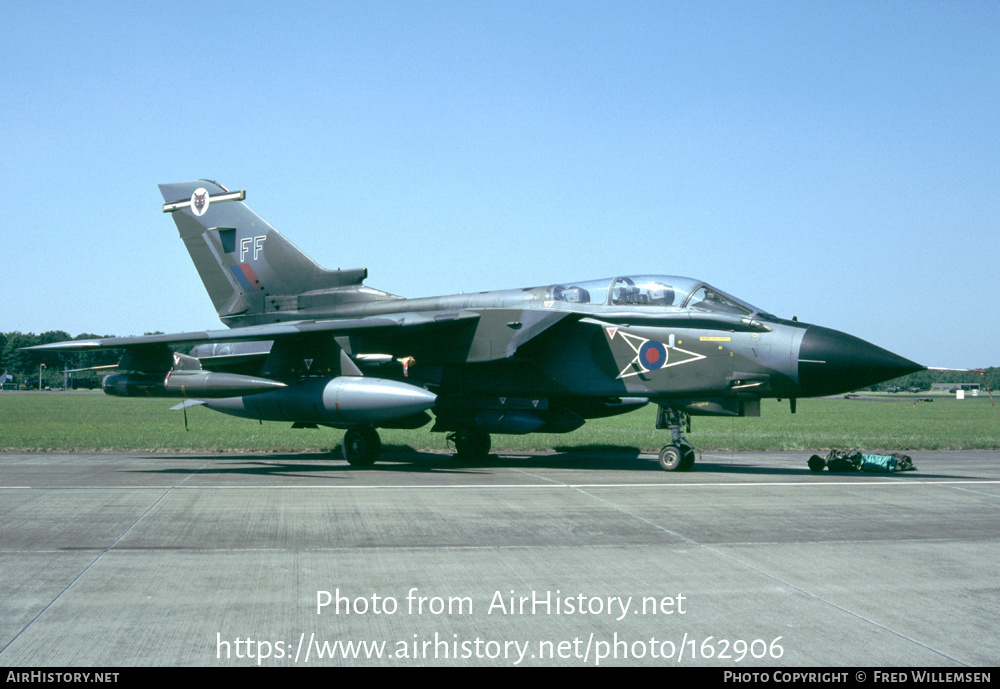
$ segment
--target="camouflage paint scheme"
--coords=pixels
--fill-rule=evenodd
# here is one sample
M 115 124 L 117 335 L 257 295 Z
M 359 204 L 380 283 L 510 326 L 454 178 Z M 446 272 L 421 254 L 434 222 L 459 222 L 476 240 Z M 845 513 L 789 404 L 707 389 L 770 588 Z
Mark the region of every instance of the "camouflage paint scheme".
M 667 276 L 619 276 L 598 280 L 409 300 L 365 285 L 367 269 L 325 270 L 245 205 L 245 194 L 206 180 L 159 185 L 169 212 L 226 329 L 60 343 L 38 348 L 64 350 L 123 348 L 120 373 L 104 379 L 108 394 L 175 396 L 236 416 L 291 422 L 299 427 L 328 426 L 347 429 L 343 454 L 353 464 L 371 464 L 379 454 L 378 427 L 415 428 L 434 420 L 433 431 L 449 432 L 461 458 L 488 455 L 490 433 L 569 432 L 589 419 L 627 412 L 651 402 L 659 406 L 657 427 L 671 430 L 671 441 L 659 454 L 664 470 L 690 469 L 695 453 L 680 431 L 694 415 L 758 415 L 760 398 L 797 398 L 838 394 L 925 368 L 846 333 L 776 317 L 699 280 Z M 172 354 L 167 345 L 195 344 L 190 356 Z

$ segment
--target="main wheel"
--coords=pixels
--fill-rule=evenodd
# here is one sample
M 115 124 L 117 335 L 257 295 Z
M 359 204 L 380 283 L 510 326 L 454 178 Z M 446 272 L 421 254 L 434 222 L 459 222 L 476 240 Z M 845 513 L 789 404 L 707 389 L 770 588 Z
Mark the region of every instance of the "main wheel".
M 374 464 L 380 453 L 381 443 L 377 430 L 369 426 L 350 428 L 345 434 L 342 446 L 343 456 L 348 463 L 354 466 L 368 466 Z
M 454 443 L 456 450 L 456 458 L 462 460 L 479 460 L 488 457 L 491 447 L 491 439 L 489 433 L 478 431 L 457 431 L 448 438 Z
M 659 454 L 659 463 L 662 469 L 666 471 L 687 471 L 693 466 L 695 459 L 694 448 L 685 443 L 682 446 L 668 445 L 662 448 Z

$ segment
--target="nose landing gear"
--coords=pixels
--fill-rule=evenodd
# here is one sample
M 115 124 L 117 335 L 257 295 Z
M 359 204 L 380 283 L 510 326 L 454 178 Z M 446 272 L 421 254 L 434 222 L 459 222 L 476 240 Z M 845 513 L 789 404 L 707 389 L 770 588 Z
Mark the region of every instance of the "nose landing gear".
M 687 440 L 682 437 L 681 430 L 682 426 L 686 427 L 687 432 L 690 432 L 690 415 L 671 408 L 660 405 L 658 409 L 656 429 L 669 429 L 672 436 L 672 444 L 666 445 L 660 450 L 658 458 L 660 467 L 666 471 L 687 471 L 691 469 L 695 461 L 695 452 L 693 447 Z

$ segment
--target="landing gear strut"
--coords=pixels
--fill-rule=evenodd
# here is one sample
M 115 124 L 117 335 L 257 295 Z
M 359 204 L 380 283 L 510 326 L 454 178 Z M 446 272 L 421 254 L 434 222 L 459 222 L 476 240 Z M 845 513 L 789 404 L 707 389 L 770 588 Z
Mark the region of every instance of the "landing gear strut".
M 342 446 L 343 455 L 347 462 L 354 466 L 369 466 L 375 463 L 381 451 L 381 441 L 377 432 L 372 426 L 364 425 L 351 428 L 345 434 Z
M 680 434 L 682 426 L 686 427 L 687 432 L 690 432 L 690 415 L 660 404 L 658 411 L 656 429 L 670 429 L 672 437 L 672 444 L 664 446 L 659 453 L 658 458 L 661 468 L 667 471 L 689 471 L 695 462 L 695 454 L 693 446 Z
M 456 451 L 455 458 L 461 460 L 481 460 L 489 456 L 491 445 L 491 439 L 489 433 L 472 430 L 460 430 L 447 434 L 446 440 L 454 444 Z

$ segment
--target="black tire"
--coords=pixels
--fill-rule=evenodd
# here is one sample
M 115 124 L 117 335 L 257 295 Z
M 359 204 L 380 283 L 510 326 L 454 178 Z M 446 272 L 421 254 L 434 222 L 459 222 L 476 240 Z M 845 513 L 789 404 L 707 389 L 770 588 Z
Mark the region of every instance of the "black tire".
M 343 458 L 353 466 L 369 466 L 375 463 L 381 451 L 381 442 L 377 431 L 370 427 L 350 428 L 345 434 L 342 446 Z
M 489 456 L 491 445 L 491 438 L 489 433 L 478 431 L 458 431 L 452 437 L 456 450 L 456 459 L 469 461 L 482 460 Z
M 687 442 L 688 441 L 681 439 L 682 459 L 681 464 L 678 468 L 679 471 L 689 471 L 694 465 L 696 457 L 694 447 Z
M 810 470 L 814 472 L 822 472 L 825 467 L 826 469 L 826 460 L 818 455 L 812 455 L 808 461 L 808 465 Z

